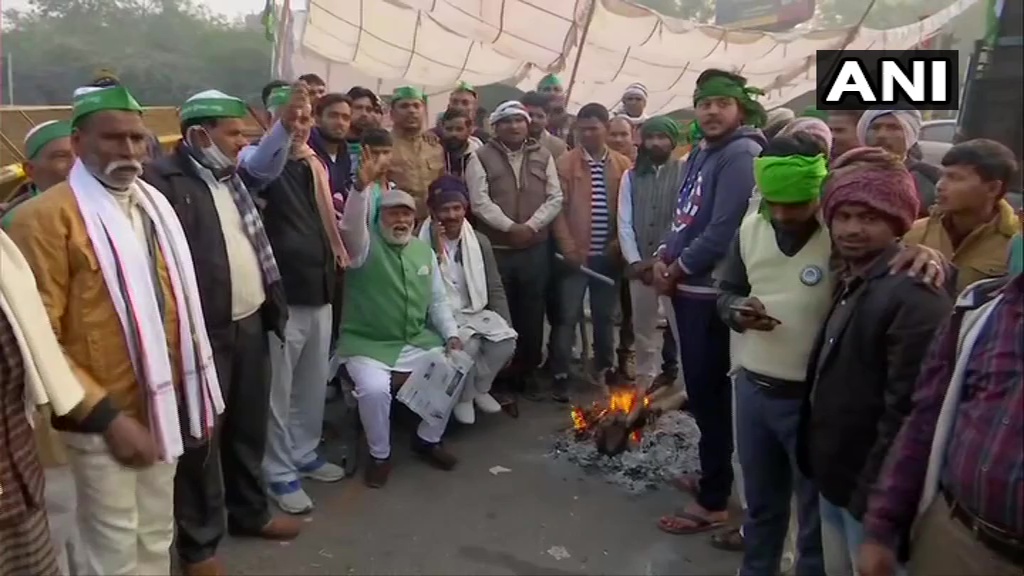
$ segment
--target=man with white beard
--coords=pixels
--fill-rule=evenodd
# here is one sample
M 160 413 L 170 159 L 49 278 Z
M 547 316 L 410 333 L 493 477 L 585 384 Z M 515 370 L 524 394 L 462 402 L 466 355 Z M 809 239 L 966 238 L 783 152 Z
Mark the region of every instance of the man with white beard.
M 387 169 L 385 160 L 363 153 L 355 187 L 350 193 L 342 222 L 343 240 L 350 251 L 351 263 L 346 275 L 346 290 L 338 352 L 353 382 L 361 421 L 365 430 L 371 458 L 365 472 L 365 483 L 372 488 L 384 487 L 390 472 L 390 415 L 393 379 L 401 381 L 424 359 L 442 347 L 448 350 L 462 350 L 462 345 L 435 254 L 429 244 L 414 236 L 416 203 L 408 193 L 395 189 L 384 192 L 380 200 L 379 218 L 370 225 L 367 213 L 371 192 L 366 184 L 378 181 Z M 440 424 L 421 423 L 412 441 L 414 452 L 439 469 L 451 470 L 458 460 L 440 445 L 447 420 L 447 416 Z

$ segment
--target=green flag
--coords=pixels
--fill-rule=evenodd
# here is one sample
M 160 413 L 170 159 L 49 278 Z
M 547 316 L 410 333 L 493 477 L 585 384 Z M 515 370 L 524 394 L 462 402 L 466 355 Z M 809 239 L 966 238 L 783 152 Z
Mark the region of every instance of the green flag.
M 998 37 L 999 27 L 999 20 L 1005 4 L 1005 0 L 988 0 L 986 10 L 986 26 L 985 41 L 990 46 L 994 45 Z
M 263 12 L 261 16 L 261 22 L 264 28 L 265 37 L 269 42 L 274 42 L 276 38 L 277 22 L 277 17 L 275 4 L 274 0 L 266 0 Z

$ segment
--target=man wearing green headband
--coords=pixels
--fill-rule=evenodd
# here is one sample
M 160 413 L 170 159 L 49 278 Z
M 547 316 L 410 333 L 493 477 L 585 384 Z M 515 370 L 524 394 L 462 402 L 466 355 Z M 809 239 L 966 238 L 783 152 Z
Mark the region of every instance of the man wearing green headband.
M 390 105 L 390 113 L 392 121 L 393 152 L 387 178 L 397 186 L 412 195 L 417 201 L 417 218 L 420 222 L 427 217 L 426 197 L 429 184 L 444 173 L 445 165 L 444 151 L 439 143 L 424 138 L 426 112 L 426 99 L 422 90 L 413 86 L 404 86 L 398 88 L 393 92 Z
M 765 109 L 754 99 L 761 91 L 747 86 L 745 77 L 713 68 L 698 76 L 693 105 L 704 137 L 688 156 L 672 223 L 653 269 L 654 282 L 661 293 L 673 295 L 673 306 L 680 338 L 680 361 L 685 376 L 690 407 L 702 432 L 700 451 L 702 473 L 696 500 L 682 515 L 663 517 L 660 528 L 675 533 L 691 533 L 710 529 L 728 519 L 727 506 L 732 487 L 732 443 L 729 365 L 729 331 L 717 315 L 713 298 L 715 291 L 713 271 L 722 261 L 746 211 L 753 188 L 753 161 L 767 141 L 757 127 L 764 124 Z
M 824 574 L 817 492 L 810 480 L 801 475 L 786 482 L 796 458 L 796 438 L 809 354 L 832 300 L 832 287 L 827 270 L 832 249 L 829 234 L 818 218 L 820 190 L 827 173 L 827 159 L 818 142 L 806 134 L 775 137 L 754 162 L 755 179 L 763 199 L 763 210 L 747 215 L 717 276 L 722 293 L 718 298 L 718 313 L 737 334 L 733 344 L 734 362 L 741 368 L 735 380 L 736 444 L 742 469 L 747 517 L 742 533 L 731 536 L 743 542 L 744 558 L 740 574 L 778 573 L 789 524 L 790 494 L 796 495 L 799 522 L 795 574 Z
M 77 489 L 77 507 L 85 553 L 83 573 L 169 573 L 173 535 L 175 463 L 187 444 L 207 444 L 217 416 L 223 411 L 223 401 L 202 314 L 201 296 L 194 277 L 193 257 L 173 208 L 161 193 L 138 178 L 149 150 L 141 106 L 123 85 L 83 87 L 75 91 L 72 108 L 72 146 L 78 157 L 67 179 L 20 207 L 9 227 L 9 237 L 18 245 L 35 274 L 36 283 L 62 348 L 86 396 L 72 417 L 53 420 L 72 448 L 68 453 Z
M 6 205 L 0 206 L 0 226 L 6 226 L 13 216 L 13 211 L 15 207 L 45 190 L 66 179 L 74 160 L 74 155 L 71 144 L 71 127 L 69 122 L 55 120 L 40 124 L 32 129 L 26 136 L 24 144 L 25 158 L 23 168 L 28 179 L 13 195 L 11 199 Z
M 205 446 L 187 447 L 177 465 L 175 511 L 177 551 L 186 574 L 205 573 L 220 566 L 216 554 L 225 530 L 223 519 L 225 501 L 232 503 L 226 511 L 233 533 L 281 540 L 296 536 L 302 524 L 289 518 L 272 518 L 261 468 L 266 439 L 271 375 L 267 332 L 284 333 L 287 311 L 280 272 L 250 191 L 262 190 L 282 169 L 291 144 L 286 127 L 277 122 L 240 164 L 239 155 L 248 144 L 245 132 L 249 111 L 244 101 L 217 90 L 206 90 L 189 97 L 178 110 L 182 139 L 172 153 L 147 165 L 142 177 L 169 199 L 194 250 L 194 268 L 201 295 L 204 317 L 226 398 L 226 414 L 219 426 L 220 443 L 214 451 Z
M 678 376 L 678 351 L 672 330 L 658 330 L 661 319 L 659 307 L 670 314 L 671 306 L 669 299 L 658 295 L 653 284 L 653 267 L 656 261 L 654 254 L 671 222 L 678 191 L 681 187 L 684 163 L 671 157 L 681 138 L 679 125 L 669 116 L 657 116 L 647 120 L 640 128 L 641 142 L 634 167 L 625 174 L 620 185 L 617 220 L 618 236 L 623 256 L 628 266 L 626 271 L 636 349 L 636 375 L 638 385 L 645 389 L 675 382 Z

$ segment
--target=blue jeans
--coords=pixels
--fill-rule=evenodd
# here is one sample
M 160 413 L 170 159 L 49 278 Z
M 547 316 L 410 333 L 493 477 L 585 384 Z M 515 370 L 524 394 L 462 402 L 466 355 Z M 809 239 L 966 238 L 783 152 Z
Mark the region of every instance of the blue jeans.
M 736 417 L 737 448 L 744 478 L 744 489 L 747 502 L 747 519 L 744 525 L 745 550 L 740 576 L 766 576 L 778 573 L 790 520 L 791 498 L 795 492 L 798 518 L 795 574 L 799 576 L 816 576 L 825 573 L 822 549 L 821 524 L 818 507 L 818 494 L 812 482 L 801 474 L 797 467 L 796 449 L 802 398 L 783 398 L 769 395 L 764 388 L 752 380 L 748 372 L 741 370 L 736 377 Z
M 847 510 L 829 502 L 821 496 L 819 505 L 821 520 L 821 534 L 824 559 L 825 573 L 829 576 L 855 576 L 859 550 L 865 539 L 864 529 L 862 523 L 854 518 Z M 898 566 L 895 576 L 906 576 L 905 566 Z
M 600 370 L 613 368 L 615 356 L 614 335 L 614 315 L 619 299 L 619 284 L 609 285 L 594 279 L 580 271 L 575 269 L 565 273 L 560 280 L 559 289 L 560 313 L 556 315 L 557 323 L 553 328 L 551 338 L 551 372 L 556 375 L 569 374 L 576 326 L 583 320 L 584 296 L 589 288 L 591 315 L 593 326 L 594 366 Z M 606 256 L 588 256 L 586 266 L 597 273 L 616 279 L 619 273 L 615 261 Z

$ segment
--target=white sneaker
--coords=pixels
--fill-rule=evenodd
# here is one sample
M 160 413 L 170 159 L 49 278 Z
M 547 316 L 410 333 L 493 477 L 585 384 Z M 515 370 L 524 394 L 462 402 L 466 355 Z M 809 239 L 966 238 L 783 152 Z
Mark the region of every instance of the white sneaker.
M 270 484 L 269 496 L 277 505 L 281 510 L 289 514 L 298 515 L 310 512 L 313 508 L 313 502 L 301 487 L 298 481 L 291 482 L 279 482 Z
M 307 467 L 300 468 L 299 472 L 303 478 L 325 483 L 330 483 L 337 482 L 345 478 L 345 470 L 340 466 L 319 459 Z
M 493 414 L 501 412 L 502 408 L 499 402 L 492 396 L 488 393 L 476 395 L 474 401 L 475 406 L 482 412 L 488 414 Z
M 453 409 L 453 415 L 456 420 L 457 421 L 463 424 L 470 425 L 475 423 L 475 413 L 472 401 L 458 402 Z

